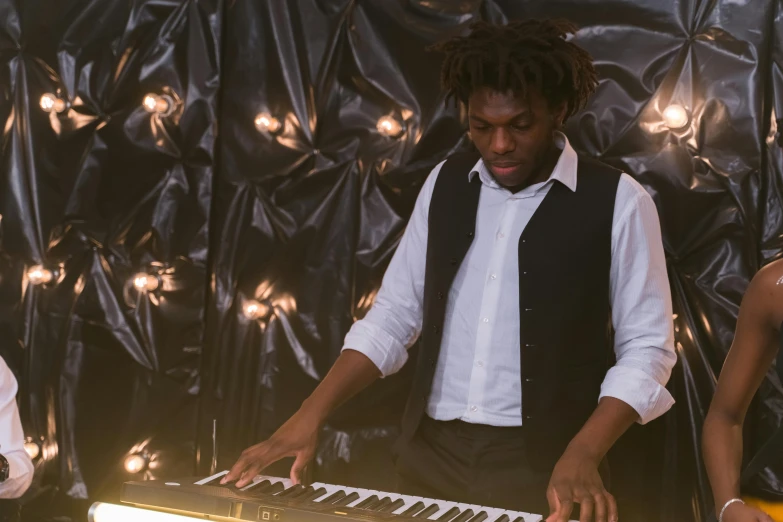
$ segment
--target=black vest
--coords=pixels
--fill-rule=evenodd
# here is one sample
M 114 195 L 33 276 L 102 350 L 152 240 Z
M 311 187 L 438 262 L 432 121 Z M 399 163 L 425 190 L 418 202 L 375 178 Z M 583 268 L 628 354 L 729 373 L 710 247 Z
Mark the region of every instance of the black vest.
M 613 360 L 610 303 L 611 232 L 616 191 L 621 173 L 617 169 L 579 156 L 576 191 L 555 182 L 519 238 L 519 296 L 522 397 L 522 416 L 530 464 L 537 469 L 551 469 L 596 407 L 602 382 Z M 407 442 L 415 433 L 426 406 L 440 349 L 448 293 L 458 270 L 473 241 L 481 183 L 477 174 L 469 181 L 468 174 L 480 156 L 473 152 L 452 156 L 444 165 L 435 184 L 430 206 L 423 307 L 423 324 L 416 371 L 403 419 L 401 444 Z

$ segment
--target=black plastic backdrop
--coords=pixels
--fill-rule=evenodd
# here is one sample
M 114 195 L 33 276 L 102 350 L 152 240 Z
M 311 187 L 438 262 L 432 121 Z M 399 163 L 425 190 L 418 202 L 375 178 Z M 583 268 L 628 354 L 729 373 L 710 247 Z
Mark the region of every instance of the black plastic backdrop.
M 576 148 L 630 172 L 653 195 L 660 213 L 673 293 L 679 360 L 669 386 L 678 402 L 674 410 L 645 428 L 635 427 L 617 447 L 616 493 L 648 507 L 649 520 L 700 520 L 712 504 L 707 481 L 697 457 L 702 420 L 732 335 L 740 299 L 752 273 L 781 252 L 783 160 L 775 122 L 783 101 L 781 1 L 767 0 L 662 1 L 294 0 L 236 1 L 0 0 L 3 28 L 0 37 L 3 136 L 0 267 L 0 351 L 20 378 L 20 408 L 27 434 L 42 445 L 35 482 L 24 501 L 28 519 L 66 516 L 81 520 L 92 500 L 115 500 L 121 481 L 139 478 L 124 471 L 123 460 L 133 452 L 150 455 L 146 478 L 204 474 L 229 467 L 243 448 L 269 435 L 299 406 L 336 359 L 346 330 L 368 310 L 428 170 L 466 140 L 463 114 L 444 104 L 438 83 L 439 56 L 424 52 L 425 45 L 463 30 L 473 20 L 566 16 L 583 27 L 575 39 L 595 56 L 601 83 L 588 108 L 570 121 L 566 130 Z M 393 490 L 389 447 L 394 439 L 411 367 L 397 375 L 383 380 L 340 409 L 323 434 L 314 472 L 321 481 Z M 783 417 L 782 387 L 772 374 L 762 387 L 749 426 L 749 452 L 767 437 Z M 662 110 L 674 102 L 690 109 L 691 126 L 675 133 L 662 126 Z M 146 93 L 171 95 L 172 114 L 149 113 L 141 105 Z M 773 467 L 757 482 L 756 493 L 783 491 L 783 468 Z M 54 272 L 54 283 L 32 286 L 26 270 L 39 263 Z M 137 272 L 157 273 L 159 288 L 140 292 L 131 283 Z M 42 111 L 40 98 L 51 92 L 69 105 L 62 113 Z M 377 122 L 387 116 L 404 125 L 401 137 L 379 133 Z M 255 125 L 258 114 L 278 120 L 275 133 Z M 286 474 L 288 461 L 272 470 Z

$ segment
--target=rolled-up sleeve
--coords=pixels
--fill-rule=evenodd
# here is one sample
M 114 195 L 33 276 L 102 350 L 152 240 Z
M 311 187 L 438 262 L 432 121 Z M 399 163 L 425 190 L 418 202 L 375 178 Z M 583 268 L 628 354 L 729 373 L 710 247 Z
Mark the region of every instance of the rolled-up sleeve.
M 9 475 L 7 479 L 0 483 L 0 499 L 13 499 L 18 498 L 24 494 L 30 486 L 33 479 L 34 469 L 33 463 L 24 448 L 24 436 L 16 400 L 18 385 L 15 377 L 1 356 L 0 358 L 0 453 L 9 461 Z
M 615 331 L 616 364 L 608 372 L 603 382 L 600 397 L 610 396 L 628 403 L 639 415 L 638 423 L 644 424 L 662 415 L 672 407 L 674 399 L 665 387 L 677 358 L 674 348 L 671 295 L 658 215 L 653 199 L 640 185 L 624 173 L 618 189 L 612 237 L 611 283 L 612 319 Z
M 343 350 L 354 350 L 363 353 L 377 366 L 384 377 L 399 371 L 407 360 L 409 348 L 414 344 L 421 332 L 423 294 L 427 247 L 429 206 L 435 182 L 444 162 L 440 162 L 431 172 L 420 191 L 411 216 L 397 248 L 384 275 L 381 286 L 370 309 L 363 318 L 354 323 L 344 339 Z

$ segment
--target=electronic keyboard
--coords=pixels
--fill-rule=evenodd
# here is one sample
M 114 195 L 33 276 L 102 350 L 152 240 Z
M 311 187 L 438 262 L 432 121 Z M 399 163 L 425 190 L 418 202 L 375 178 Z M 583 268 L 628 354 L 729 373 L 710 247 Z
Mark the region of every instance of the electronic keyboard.
M 140 522 L 182 522 L 210 520 L 267 522 L 423 522 L 427 520 L 441 522 L 537 522 L 543 520 L 541 515 L 489 507 L 316 482 L 308 486 L 293 484 L 290 479 L 268 476 L 258 476 L 242 489 L 230 484 L 220 485 L 220 479 L 229 472 L 224 471 L 209 477 L 173 480 L 134 481 L 123 484 L 119 504 L 94 503 L 89 512 L 89 522 L 121 522 L 133 520 Z

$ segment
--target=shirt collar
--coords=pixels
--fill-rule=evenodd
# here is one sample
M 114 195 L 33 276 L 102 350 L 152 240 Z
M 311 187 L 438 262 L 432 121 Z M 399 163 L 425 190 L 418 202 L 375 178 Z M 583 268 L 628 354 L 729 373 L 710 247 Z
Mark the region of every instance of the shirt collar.
M 572 192 L 576 190 L 577 184 L 577 170 L 578 158 L 576 153 L 566 136 L 561 132 L 555 131 L 555 145 L 562 150 L 562 152 L 550 176 L 547 181 L 534 185 L 530 188 L 535 187 L 540 188 L 549 182 L 554 180 L 560 182 L 571 190 Z M 494 188 L 500 188 L 500 186 L 484 163 L 483 159 L 479 159 L 467 176 L 470 182 L 477 174 L 483 184 Z

